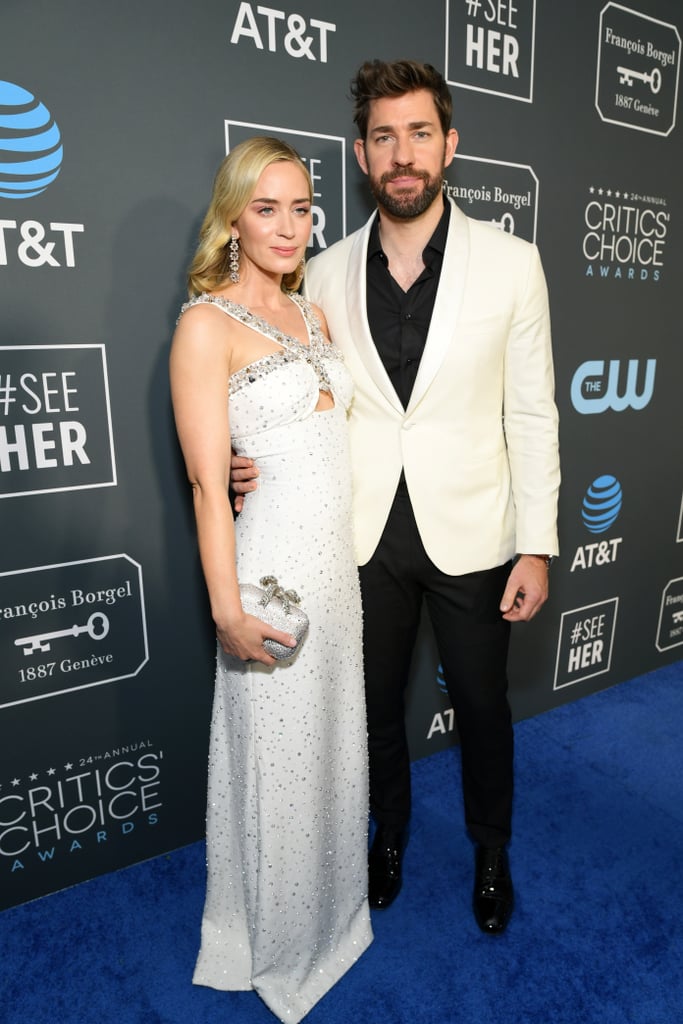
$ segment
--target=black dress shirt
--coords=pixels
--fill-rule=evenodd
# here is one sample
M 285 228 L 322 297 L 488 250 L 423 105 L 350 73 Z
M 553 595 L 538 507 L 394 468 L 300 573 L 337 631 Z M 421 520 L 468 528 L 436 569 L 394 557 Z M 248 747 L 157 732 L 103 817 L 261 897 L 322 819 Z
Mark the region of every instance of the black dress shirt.
M 408 405 L 424 349 L 434 307 L 442 266 L 450 214 L 450 204 L 444 202 L 444 211 L 434 232 L 422 254 L 425 269 L 405 293 L 391 275 L 387 258 L 381 247 L 379 232 L 379 218 L 375 219 L 370 234 L 367 255 L 367 316 L 371 335 L 390 379 L 404 407 Z

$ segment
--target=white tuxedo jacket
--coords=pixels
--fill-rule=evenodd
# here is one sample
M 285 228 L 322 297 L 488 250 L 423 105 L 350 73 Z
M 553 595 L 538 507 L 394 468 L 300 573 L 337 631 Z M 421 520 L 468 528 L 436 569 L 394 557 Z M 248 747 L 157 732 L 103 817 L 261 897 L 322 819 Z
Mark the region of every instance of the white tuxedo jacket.
M 555 406 L 547 290 L 537 248 L 492 226 L 467 218 L 450 199 L 452 209 L 439 287 L 427 340 L 409 405 L 403 409 L 370 336 L 366 312 L 366 253 L 373 216 L 364 227 L 310 260 L 306 273 L 305 293 L 326 315 L 332 340 L 341 348 L 356 387 L 349 420 L 353 474 L 354 526 L 359 565 L 368 562 L 379 542 L 403 468 L 419 532 L 429 557 L 444 572 L 455 575 L 498 566 L 516 553 L 557 554 L 556 516 L 559 475 L 557 410 Z

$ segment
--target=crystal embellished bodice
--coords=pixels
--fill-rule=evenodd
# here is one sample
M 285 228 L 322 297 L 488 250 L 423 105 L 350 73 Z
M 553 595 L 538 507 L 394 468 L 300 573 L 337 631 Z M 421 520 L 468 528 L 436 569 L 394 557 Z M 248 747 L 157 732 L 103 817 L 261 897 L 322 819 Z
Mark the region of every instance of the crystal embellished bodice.
M 339 350 L 324 337 L 318 318 L 310 304 L 297 293 L 288 293 L 290 298 L 301 310 L 309 339 L 307 344 L 287 334 L 241 305 L 224 298 L 203 293 L 183 306 L 183 311 L 198 303 L 212 304 L 229 316 L 275 343 L 279 349 L 255 360 L 232 375 L 229 382 L 229 412 L 231 439 L 235 452 L 255 458 L 284 442 L 271 433 L 290 426 L 303 425 L 316 410 L 321 390 L 331 392 L 338 413 L 344 414 L 350 405 L 354 386 Z
M 291 292 L 287 295 L 301 310 L 308 336 L 308 344 L 304 343 L 251 312 L 248 308 L 223 297 L 204 293 L 192 299 L 182 307 L 181 314 L 196 304 L 214 304 L 234 319 L 281 346 L 281 351 L 267 354 L 237 371 L 230 379 L 229 392 L 231 397 L 242 389 L 287 364 L 301 360 L 312 369 L 317 377 L 318 389 L 334 394 L 335 387 L 330 375 L 330 366 L 342 360 L 341 352 L 324 337 L 319 320 L 310 304 L 297 293 Z M 349 404 L 350 398 L 345 387 L 339 397 L 345 407 Z

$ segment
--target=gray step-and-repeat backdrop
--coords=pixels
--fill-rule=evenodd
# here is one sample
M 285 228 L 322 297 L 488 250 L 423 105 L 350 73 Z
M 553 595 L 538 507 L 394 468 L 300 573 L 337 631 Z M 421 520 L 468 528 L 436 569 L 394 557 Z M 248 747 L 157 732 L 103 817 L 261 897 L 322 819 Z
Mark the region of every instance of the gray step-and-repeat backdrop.
M 550 286 L 562 443 L 561 558 L 553 568 L 550 603 L 534 624 L 515 628 L 510 673 L 515 717 L 528 717 L 683 656 L 683 470 L 676 436 L 683 364 L 681 330 L 683 129 L 677 124 L 683 12 L 678 1 L 455 0 L 291 1 L 273 7 L 235 0 L 4 1 L 0 47 L 0 277 L 2 296 L 0 351 L 0 907 L 6 907 L 199 839 L 203 835 L 207 738 L 215 653 L 212 630 L 196 553 L 190 498 L 172 424 L 167 379 L 168 344 L 184 293 L 184 276 L 217 165 L 228 148 L 253 133 L 279 134 L 295 145 L 310 168 L 316 191 L 312 248 L 324 248 L 363 223 L 371 208 L 364 179 L 354 163 L 349 80 L 366 58 L 415 57 L 442 69 L 452 89 L 460 145 L 447 185 L 467 213 L 539 243 Z M 409 708 L 411 743 L 416 758 L 441 749 L 457 738 L 427 627 L 415 661 Z

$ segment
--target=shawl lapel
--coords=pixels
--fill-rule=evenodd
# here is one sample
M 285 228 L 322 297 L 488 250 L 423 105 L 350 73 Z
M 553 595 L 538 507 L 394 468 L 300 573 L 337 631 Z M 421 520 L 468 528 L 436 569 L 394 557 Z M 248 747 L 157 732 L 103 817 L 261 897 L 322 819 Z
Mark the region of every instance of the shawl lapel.
M 348 261 L 346 287 L 346 302 L 353 343 L 370 377 L 383 396 L 395 410 L 403 414 L 404 410 L 378 353 L 370 332 L 367 316 L 367 250 L 370 232 L 376 213 L 370 217 L 366 224 L 356 235 Z
M 451 214 L 438 291 L 423 354 L 417 376 L 406 412 L 411 414 L 423 398 L 436 375 L 455 336 L 463 298 L 469 255 L 469 227 L 467 218 L 458 208 L 450 198 Z
M 347 268 L 346 300 L 353 343 L 372 381 L 392 407 L 403 415 L 412 413 L 426 393 L 437 373 L 454 338 L 463 298 L 469 252 L 469 229 L 466 216 L 460 211 L 451 198 L 451 215 L 439 286 L 424 351 L 407 410 L 404 410 L 378 353 L 370 333 L 367 317 L 367 276 L 366 269 L 368 240 L 376 212 L 354 238 Z

